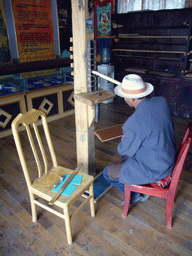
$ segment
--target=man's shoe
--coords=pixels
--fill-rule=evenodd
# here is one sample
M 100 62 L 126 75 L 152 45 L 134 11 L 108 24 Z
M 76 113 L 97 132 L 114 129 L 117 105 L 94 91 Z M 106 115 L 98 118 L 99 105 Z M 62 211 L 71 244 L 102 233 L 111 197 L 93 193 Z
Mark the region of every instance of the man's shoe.
M 141 194 L 142 198 L 140 201 L 144 202 L 145 201 L 151 196 L 146 194 Z
M 143 202 L 147 200 L 150 196 L 150 195 L 143 194 L 139 194 L 133 197 L 131 197 L 130 204 L 132 206 L 138 202 L 141 201 Z M 124 199 L 121 203 L 122 207 L 124 204 Z
M 131 207 L 132 206 L 138 202 L 142 200 L 142 198 L 143 198 L 141 194 L 140 194 L 136 195 L 136 196 L 131 198 L 130 203 Z

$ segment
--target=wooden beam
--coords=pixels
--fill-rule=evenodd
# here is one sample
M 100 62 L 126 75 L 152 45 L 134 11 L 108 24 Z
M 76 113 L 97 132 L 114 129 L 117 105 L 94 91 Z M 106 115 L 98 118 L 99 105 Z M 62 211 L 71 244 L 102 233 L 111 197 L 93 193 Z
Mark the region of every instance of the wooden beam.
M 83 0 L 79 1 L 75 0 L 72 0 L 72 18 L 73 40 L 73 50 L 74 72 L 74 92 L 75 94 L 83 92 L 87 92 L 87 66 L 86 39 L 85 15 L 85 5 L 87 1 L 88 0 Z
M 72 6 L 72 18 L 73 40 L 73 49 L 74 71 L 74 94 L 85 93 L 88 91 L 87 66 L 87 47 L 86 24 L 86 19 L 87 15 L 86 13 L 88 4 L 88 0 L 71 0 Z M 77 160 L 78 166 L 81 162 L 83 165 L 83 172 L 91 174 L 95 172 L 95 138 L 93 132 L 94 128 L 95 112 L 95 107 L 93 106 L 87 105 L 83 102 L 75 100 L 75 112 L 76 134 Z

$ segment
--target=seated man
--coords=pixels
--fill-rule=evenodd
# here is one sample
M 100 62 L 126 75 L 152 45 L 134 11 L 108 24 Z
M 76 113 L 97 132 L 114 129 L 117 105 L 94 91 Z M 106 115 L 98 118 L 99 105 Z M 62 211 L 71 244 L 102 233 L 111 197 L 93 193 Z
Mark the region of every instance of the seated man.
M 130 107 L 134 107 L 135 111 L 126 121 L 123 126 L 123 136 L 117 148 L 118 152 L 122 157 L 122 162 L 117 164 L 113 164 L 105 168 L 103 172 L 104 178 L 124 193 L 124 184 L 139 185 L 146 184 L 158 181 L 172 174 L 173 167 L 174 167 L 176 154 L 174 129 L 171 112 L 168 103 L 164 97 L 146 97 L 153 91 L 154 87 L 149 83 L 145 83 L 140 76 L 131 74 L 124 77 L 121 85 L 119 85 L 115 88 L 115 92 L 118 96 L 123 97 L 125 101 Z M 145 201 L 150 196 L 137 193 L 132 193 L 131 198 L 131 205 L 139 201 Z

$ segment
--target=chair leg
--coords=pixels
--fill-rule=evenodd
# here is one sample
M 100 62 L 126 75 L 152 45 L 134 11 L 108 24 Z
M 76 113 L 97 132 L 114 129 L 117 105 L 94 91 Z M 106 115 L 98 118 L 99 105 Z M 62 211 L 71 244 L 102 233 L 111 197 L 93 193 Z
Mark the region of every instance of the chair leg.
M 64 209 L 65 222 L 66 230 L 67 240 L 69 245 L 72 244 L 72 239 L 71 224 L 71 220 L 69 212 L 69 208 L 68 205 L 65 205 L 63 211 Z
M 30 194 L 31 209 L 32 215 L 32 222 L 37 222 L 37 213 L 36 204 L 34 202 L 35 198 L 33 194 Z
M 124 207 L 122 217 L 126 218 L 126 217 L 128 213 L 130 203 L 131 195 L 131 190 L 129 186 L 125 185 L 124 203 Z
M 166 202 L 166 216 L 167 228 L 171 229 L 172 227 L 172 211 L 174 200 L 174 198 L 168 198 Z
M 94 199 L 94 195 L 93 184 L 93 182 L 89 188 L 89 193 L 92 197 L 90 200 L 90 207 L 91 213 L 91 217 L 95 217 L 95 210 Z

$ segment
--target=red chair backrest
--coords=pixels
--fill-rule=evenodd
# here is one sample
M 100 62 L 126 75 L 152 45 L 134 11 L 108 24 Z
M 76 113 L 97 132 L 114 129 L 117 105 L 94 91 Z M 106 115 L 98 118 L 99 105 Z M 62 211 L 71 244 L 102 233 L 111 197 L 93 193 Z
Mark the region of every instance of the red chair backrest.
M 189 122 L 187 131 L 186 132 L 180 146 L 179 152 L 174 169 L 173 170 L 171 180 L 170 189 L 173 186 L 177 186 L 183 167 L 188 151 L 192 141 L 192 123 Z

